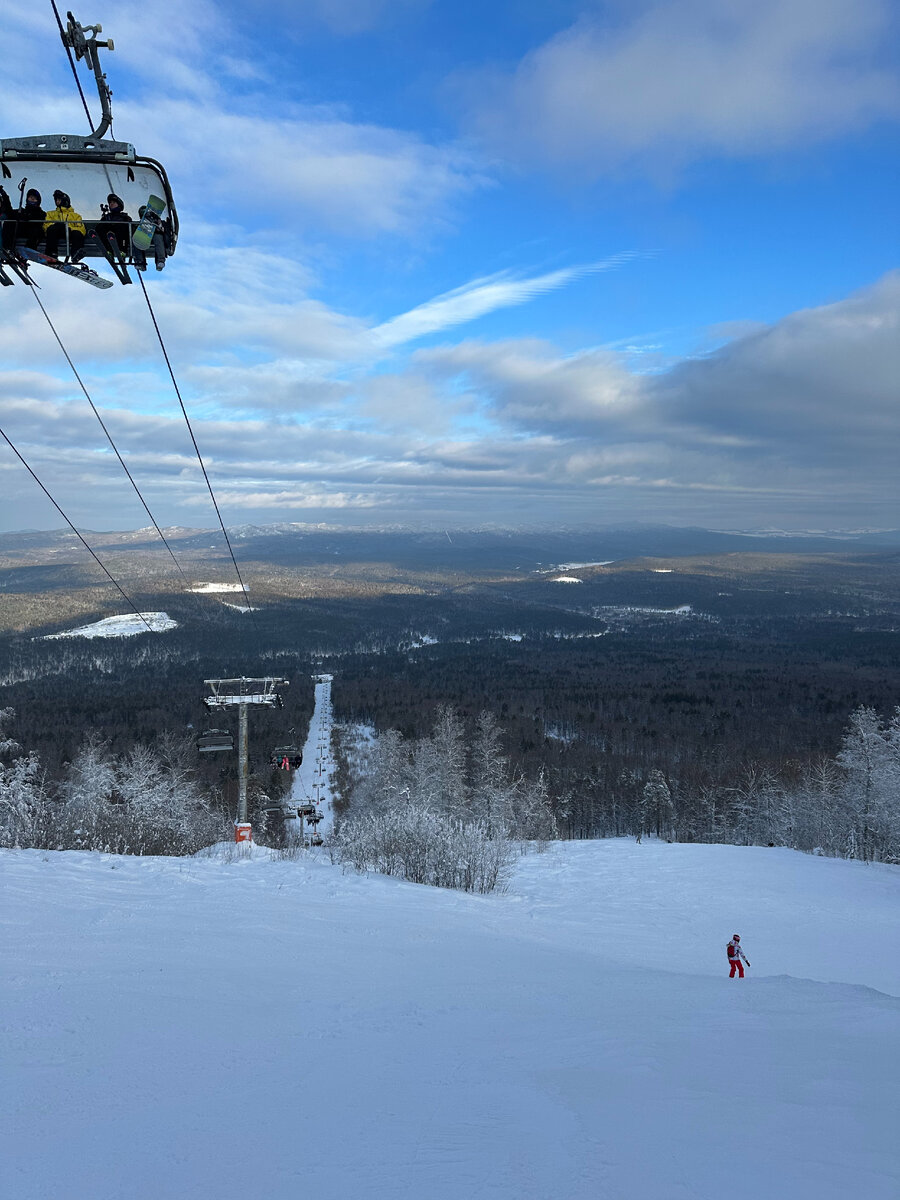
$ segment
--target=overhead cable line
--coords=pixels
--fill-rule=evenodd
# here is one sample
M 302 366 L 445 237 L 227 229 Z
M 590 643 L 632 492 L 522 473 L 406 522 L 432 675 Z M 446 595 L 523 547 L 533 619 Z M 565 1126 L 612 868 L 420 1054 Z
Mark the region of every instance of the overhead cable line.
M 100 559 L 54 498 L 33 469 L 27 462 L 2 428 L 0 428 L 0 434 L 29 473 L 93 558 L 116 588 L 131 608 L 151 633 L 156 632 L 147 620 Z
M 191 425 L 169 357 L 142 275 L 139 271 L 138 278 L 176 395 L 178 399 L 212 502 L 242 590 L 246 601 L 248 612 L 252 615 L 253 611 L 247 589 L 242 578 L 234 552 L 205 466 Z
M 110 445 L 129 480 L 143 507 L 181 576 L 187 589 L 190 590 L 191 584 L 143 496 L 127 465 L 122 457 L 100 413 L 94 403 L 72 360 L 47 311 L 36 291 L 31 290 L 54 336 L 82 391 L 108 440 Z

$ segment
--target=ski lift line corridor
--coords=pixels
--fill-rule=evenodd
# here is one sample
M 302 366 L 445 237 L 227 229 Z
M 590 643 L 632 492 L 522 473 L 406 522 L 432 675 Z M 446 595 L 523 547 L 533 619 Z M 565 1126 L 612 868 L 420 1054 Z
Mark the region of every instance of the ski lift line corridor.
M 333 723 L 331 696 L 332 675 L 318 674 L 312 677 L 315 683 L 314 710 L 303 751 L 303 763 L 295 773 L 289 802 L 295 810 L 311 806 L 323 815 L 312 826 L 312 840 L 316 845 L 331 833 L 334 821 L 332 787 L 333 763 L 331 759 L 331 739 Z M 301 818 L 296 836 L 306 838 L 306 818 Z

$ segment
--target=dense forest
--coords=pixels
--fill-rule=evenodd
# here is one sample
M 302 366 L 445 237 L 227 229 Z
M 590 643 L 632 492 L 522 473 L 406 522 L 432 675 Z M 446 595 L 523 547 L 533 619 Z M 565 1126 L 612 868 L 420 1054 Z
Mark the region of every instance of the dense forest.
M 769 805 L 836 761 L 853 714 L 863 707 L 888 723 L 900 696 L 900 596 L 896 552 L 852 557 L 714 555 L 699 559 L 570 566 L 566 584 L 544 569 L 516 578 L 457 577 L 334 594 L 273 599 L 248 615 L 210 598 L 149 591 L 139 597 L 143 610 L 168 612 L 179 624 L 171 632 L 118 639 L 42 638 L 67 626 L 50 601 L 37 628 L 0 634 L 0 707 L 14 709 L 7 736 L 37 755 L 49 786 L 61 783 L 90 735 L 101 740 L 115 760 L 163 736 L 192 739 L 211 721 L 202 704 L 205 677 L 272 674 L 290 679 L 283 711 L 254 713 L 250 754 L 258 793 L 276 793 L 267 762 L 273 744 L 305 735 L 312 708 L 312 672 L 332 672 L 335 718 L 346 725 L 363 724 L 413 740 L 429 737 L 438 711 L 448 705 L 469 728 L 485 712 L 496 720 L 511 770 L 528 780 L 543 778 L 559 834 L 578 837 L 640 832 L 644 788 L 662 777 L 679 817 L 678 837 L 762 838 L 728 813 L 743 793 L 764 791 Z M 191 768 L 200 785 L 216 793 L 223 811 L 234 801 L 234 768 L 198 758 Z M 796 836 L 782 830 L 766 841 Z

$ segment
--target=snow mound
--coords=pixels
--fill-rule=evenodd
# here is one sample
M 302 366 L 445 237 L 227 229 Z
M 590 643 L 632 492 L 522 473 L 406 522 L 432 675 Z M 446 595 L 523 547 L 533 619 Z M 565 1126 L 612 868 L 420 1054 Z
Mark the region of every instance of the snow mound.
M 85 626 L 45 636 L 43 640 L 81 637 L 86 638 L 111 638 L 126 637 L 148 632 L 148 624 L 151 631 L 157 633 L 177 628 L 178 623 L 163 612 L 145 612 L 140 614 L 128 614 L 106 618 Z

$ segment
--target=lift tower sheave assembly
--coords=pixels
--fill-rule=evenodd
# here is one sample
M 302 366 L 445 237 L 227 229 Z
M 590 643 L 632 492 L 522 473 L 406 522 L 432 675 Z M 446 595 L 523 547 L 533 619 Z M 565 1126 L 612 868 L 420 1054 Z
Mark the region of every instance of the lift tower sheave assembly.
M 234 679 L 209 679 L 203 681 L 211 693 L 203 699 L 208 709 L 213 710 L 237 707 L 239 719 L 238 742 L 239 767 L 238 776 L 238 809 L 235 824 L 235 842 L 248 842 L 252 840 L 252 832 L 248 817 L 247 792 L 248 768 L 248 710 L 250 706 L 282 707 L 282 700 L 277 688 L 288 686 L 289 680 L 274 677 L 256 678 L 241 677 Z

